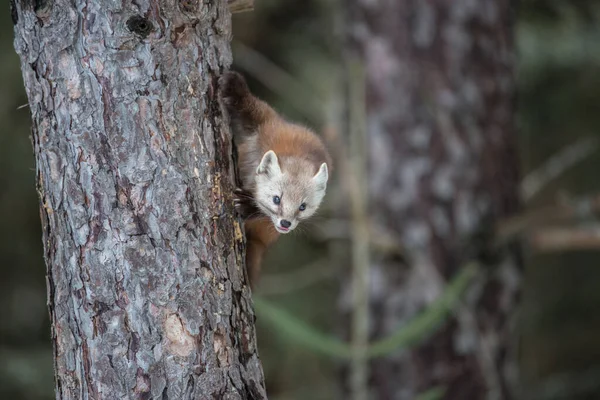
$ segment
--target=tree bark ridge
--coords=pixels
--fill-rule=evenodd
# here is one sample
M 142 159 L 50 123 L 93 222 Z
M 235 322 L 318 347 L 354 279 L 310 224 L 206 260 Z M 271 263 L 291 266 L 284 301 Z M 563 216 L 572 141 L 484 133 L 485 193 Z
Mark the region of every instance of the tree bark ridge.
M 141 398 L 180 399 L 266 399 L 262 369 L 257 352 L 252 305 L 243 267 L 244 241 L 239 222 L 234 216 L 232 197 L 234 172 L 229 132 L 217 100 L 217 77 L 232 63 L 229 45 L 230 19 L 226 1 L 209 2 L 142 0 L 127 4 L 108 0 L 62 0 L 16 1 L 13 5 L 16 49 L 19 54 L 33 121 L 33 137 L 48 283 L 48 300 L 54 345 L 57 399 Z

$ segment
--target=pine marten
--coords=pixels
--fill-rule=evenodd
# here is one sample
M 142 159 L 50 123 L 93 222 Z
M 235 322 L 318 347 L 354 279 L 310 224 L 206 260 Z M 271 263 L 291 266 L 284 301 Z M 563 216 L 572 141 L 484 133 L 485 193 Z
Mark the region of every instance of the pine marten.
M 234 196 L 236 209 L 243 219 L 247 241 L 246 264 L 251 287 L 256 287 L 264 253 L 281 235 L 293 231 L 300 222 L 312 216 L 318 209 L 325 195 L 331 163 L 331 158 L 322 140 L 312 131 L 302 126 L 284 120 L 274 109 L 251 93 L 245 80 L 239 73 L 231 71 L 223 74 L 219 80 L 220 95 L 228 115 L 231 129 L 238 154 L 238 161 L 241 183 Z

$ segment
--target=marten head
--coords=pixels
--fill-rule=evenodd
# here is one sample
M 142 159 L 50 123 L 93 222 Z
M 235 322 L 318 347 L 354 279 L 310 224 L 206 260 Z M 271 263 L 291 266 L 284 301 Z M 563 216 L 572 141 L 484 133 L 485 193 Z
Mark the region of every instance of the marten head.
M 312 216 L 317 210 L 325 195 L 328 178 L 328 168 L 326 162 L 317 166 L 312 164 L 309 160 L 293 157 L 284 157 L 280 158 L 271 150 L 264 154 L 259 165 L 256 170 L 256 191 L 255 200 L 258 206 L 264 214 L 270 217 L 278 233 L 287 233 L 296 228 L 299 222 Z

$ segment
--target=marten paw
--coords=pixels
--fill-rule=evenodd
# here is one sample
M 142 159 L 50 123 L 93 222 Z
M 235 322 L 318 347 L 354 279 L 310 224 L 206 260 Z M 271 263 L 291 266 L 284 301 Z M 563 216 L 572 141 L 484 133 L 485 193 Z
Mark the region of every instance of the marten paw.
M 224 103 L 229 107 L 237 107 L 250 92 L 246 82 L 242 75 L 234 71 L 230 71 L 223 74 L 219 79 L 219 89 Z
M 243 219 L 247 219 L 259 216 L 260 215 L 260 211 L 256 205 L 253 197 L 250 192 L 240 188 L 236 188 L 234 192 L 234 206 L 237 212 Z

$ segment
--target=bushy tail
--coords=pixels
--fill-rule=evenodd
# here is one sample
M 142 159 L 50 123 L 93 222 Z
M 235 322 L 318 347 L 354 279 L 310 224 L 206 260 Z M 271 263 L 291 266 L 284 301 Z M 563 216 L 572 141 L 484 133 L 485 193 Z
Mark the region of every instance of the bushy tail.
M 219 86 L 220 96 L 230 120 L 230 124 L 234 138 L 241 138 L 257 134 L 259 126 L 271 118 L 275 118 L 277 115 L 273 109 L 264 102 L 252 95 L 244 78 L 240 73 L 230 71 L 223 74 L 219 80 Z

